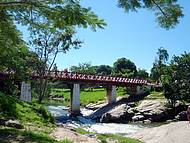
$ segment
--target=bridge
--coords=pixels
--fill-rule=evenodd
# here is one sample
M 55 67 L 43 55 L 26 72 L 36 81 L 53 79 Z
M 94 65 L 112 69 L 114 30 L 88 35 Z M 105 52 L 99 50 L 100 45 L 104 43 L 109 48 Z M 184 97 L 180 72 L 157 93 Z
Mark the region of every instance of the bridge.
M 71 85 L 71 105 L 70 110 L 72 114 L 79 114 L 80 112 L 80 85 L 83 84 L 100 85 L 104 85 L 106 88 L 107 93 L 106 95 L 108 104 L 116 102 L 116 86 L 130 87 L 130 94 L 133 95 L 142 92 L 142 86 L 145 86 L 150 88 L 152 86 L 156 86 L 156 84 L 149 83 L 147 80 L 131 78 L 122 77 L 110 76 L 95 75 L 76 73 L 71 73 L 67 71 L 51 71 L 42 78 L 55 81 L 62 81 L 63 83 Z M 0 72 L 0 79 L 3 79 L 14 73 L 3 72 Z M 39 78 L 40 76 L 39 74 L 34 72 L 33 74 L 32 72 L 32 79 L 34 80 Z M 23 81 L 21 89 L 21 95 L 22 93 L 22 89 L 25 84 Z M 31 96 L 30 88 L 28 88 L 28 92 Z

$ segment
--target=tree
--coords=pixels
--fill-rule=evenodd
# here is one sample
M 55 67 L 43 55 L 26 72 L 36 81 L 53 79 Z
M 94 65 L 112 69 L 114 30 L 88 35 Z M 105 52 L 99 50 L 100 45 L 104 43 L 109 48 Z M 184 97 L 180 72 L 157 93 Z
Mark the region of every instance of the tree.
M 163 76 L 164 80 L 163 79 L 164 94 L 167 99 L 168 99 L 173 106 L 177 100 L 189 102 L 190 100 L 190 53 L 185 53 L 180 56 L 174 56 L 172 60 L 171 61 L 170 65 L 166 68 L 168 70 L 165 70 L 165 75 Z
M 138 69 L 137 74 L 137 78 L 144 79 L 148 79 L 149 77 L 149 73 L 144 69 Z
M 20 82 L 29 79 L 29 75 L 34 68 L 34 64 L 38 61 L 36 54 L 28 50 L 28 48 L 25 43 L 22 39 L 21 34 L 17 29 L 8 13 L 4 10 L 0 10 L 0 18 L 1 16 L 0 25 L 0 71 L 8 72 L 12 72 L 15 74 L 11 76 L 11 80 L 2 81 L 3 83 L 1 89 L 3 89 L 3 93 L 4 92 L 11 94 L 17 94 Z
M 166 64 L 168 60 L 169 56 L 167 50 L 162 47 L 158 49 L 157 55 L 154 63 L 153 64 L 153 68 L 151 70 L 151 77 L 153 81 L 161 81 L 161 77 L 164 73 L 164 69 L 166 66 Z
M 4 33 L 2 37 L 7 39 L 0 41 L 0 47 L 5 45 L 10 48 L 9 41 L 11 41 L 10 43 L 15 46 L 17 41 L 19 41 L 22 39 L 17 32 L 16 27 L 13 23 L 21 24 L 27 26 L 29 31 L 31 35 L 30 40 L 30 44 L 32 48 L 36 53 L 40 61 L 36 68 L 36 70 L 40 78 L 39 81 L 39 102 L 41 102 L 45 94 L 47 85 L 47 80 L 42 77 L 49 74 L 51 70 L 57 55 L 60 52 L 64 52 L 68 51 L 72 47 L 78 47 L 81 43 L 78 39 L 73 40 L 73 36 L 74 36 L 76 32 L 75 27 L 81 27 L 86 28 L 90 26 L 94 32 L 98 26 L 98 28 L 102 28 L 106 25 L 103 20 L 98 18 L 89 8 L 85 8 L 80 5 L 79 0 L 58 0 L 50 1 L 52 0 L 42 1 L 38 0 L 34 1 L 30 0 L 24 1 L 23 0 L 17 1 L 10 1 L 2 0 L 0 3 L 0 14 L 3 15 L 4 20 L 3 26 L 0 25 L 0 32 L 6 25 L 10 25 L 10 29 L 8 28 L 3 31 Z M 5 52 L 9 52 L 7 48 Z M 9 42 L 3 42 L 7 40 Z M 4 32 L 7 30 L 8 32 Z
M 115 62 L 114 63 L 113 68 L 115 76 L 116 75 L 121 75 L 129 77 L 135 77 L 136 75 L 136 71 L 137 73 L 136 67 L 134 63 L 128 59 L 124 58 L 120 58 Z
M 109 65 L 101 65 L 99 67 L 98 65 L 96 72 L 98 73 L 96 74 L 103 75 L 111 75 L 112 69 Z
M 0 10 L 5 11 L 9 14 L 14 21 L 21 24 L 29 26 L 31 30 L 31 28 L 43 27 L 43 20 L 46 19 L 53 29 L 55 28 L 64 29 L 68 26 L 78 26 L 86 28 L 88 26 L 92 26 L 90 27 L 94 30 L 98 27 L 102 28 L 105 26 L 105 22 L 97 17 L 97 15 L 93 13 L 90 9 L 91 8 L 85 8 L 81 6 L 79 0 L 53 0 L 55 1 L 49 0 L 44 1 L 38 0 L 34 1 L 30 0 L 24 0 L 12 1 L 2 0 L 0 3 Z
M 86 62 L 82 63 L 78 63 L 80 64 L 77 66 L 72 66 L 70 69 L 70 71 L 75 73 L 90 74 L 96 74 L 96 72 L 97 66 L 92 66 L 90 62 Z
M 127 12 L 132 11 L 137 11 L 137 9 L 145 8 L 154 12 L 155 13 L 158 24 L 163 28 L 168 29 L 175 27 L 179 22 L 180 18 L 182 18 L 183 17 L 182 8 L 178 3 L 177 5 L 177 0 L 140 0 L 118 0 L 118 6 L 122 8 Z

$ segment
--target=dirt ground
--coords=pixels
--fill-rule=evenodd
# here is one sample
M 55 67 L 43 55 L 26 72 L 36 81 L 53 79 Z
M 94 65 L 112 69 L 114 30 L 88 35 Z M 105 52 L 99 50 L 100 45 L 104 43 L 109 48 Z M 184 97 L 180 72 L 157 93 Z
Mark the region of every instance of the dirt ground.
M 57 140 L 60 141 L 60 140 L 64 140 L 66 138 L 70 140 L 75 143 L 98 143 L 97 139 L 96 138 L 92 138 L 85 135 L 81 135 L 69 129 L 62 127 L 58 127 L 52 132 L 51 136 Z

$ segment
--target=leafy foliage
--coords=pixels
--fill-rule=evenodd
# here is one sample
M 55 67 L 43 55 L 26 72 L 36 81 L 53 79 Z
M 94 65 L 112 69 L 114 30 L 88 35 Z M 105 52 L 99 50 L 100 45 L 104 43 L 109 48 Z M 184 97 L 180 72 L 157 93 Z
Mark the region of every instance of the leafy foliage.
M 166 64 L 168 60 L 169 56 L 167 50 L 162 47 L 158 49 L 157 55 L 154 63 L 153 64 L 153 68 L 151 70 L 151 75 L 150 75 L 152 80 L 155 81 L 161 81 L 161 77 L 164 73 L 164 69 L 166 68 Z
M 149 77 L 149 73 L 144 69 L 138 69 L 137 74 L 137 78 L 144 79 L 148 79 Z
M 90 62 L 86 62 L 82 63 L 78 63 L 80 64 L 77 66 L 71 66 L 70 69 L 71 72 L 79 73 L 88 74 L 96 74 L 96 71 L 98 66 L 92 66 Z
M 137 11 L 138 9 L 145 8 L 154 12 L 155 13 L 158 24 L 163 28 L 168 29 L 175 27 L 179 22 L 180 18 L 182 18 L 183 17 L 182 8 L 178 3 L 177 5 L 177 0 L 140 0 L 118 0 L 118 6 L 122 8 L 127 12 L 132 11 Z
M 180 56 L 174 56 L 170 64 L 165 70 L 165 74 L 162 79 L 164 88 L 164 94 L 167 99 L 173 104 L 174 104 L 176 100 L 185 101 L 190 102 L 190 64 L 190 53 L 185 53 Z
M 100 65 L 99 67 L 98 65 L 96 72 L 98 73 L 96 74 L 103 75 L 111 75 L 112 71 L 112 67 L 111 67 L 108 65 Z
M 114 73 L 114 75 L 120 75 L 130 77 L 135 77 L 136 75 L 136 71 L 137 73 L 136 67 L 134 63 L 128 59 L 124 58 L 120 58 L 115 62 L 114 63 L 113 67 Z

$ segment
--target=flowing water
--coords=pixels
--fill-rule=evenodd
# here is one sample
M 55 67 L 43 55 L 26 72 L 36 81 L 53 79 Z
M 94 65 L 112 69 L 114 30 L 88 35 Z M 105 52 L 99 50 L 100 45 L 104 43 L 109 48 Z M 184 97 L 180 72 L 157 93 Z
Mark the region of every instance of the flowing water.
M 84 108 L 82 109 L 81 110 L 82 115 L 80 116 L 74 117 L 70 117 L 69 110 L 69 108 L 62 106 L 47 106 L 48 109 L 52 115 L 56 120 L 57 124 L 65 124 L 71 127 L 77 128 L 79 127 L 84 129 L 90 132 L 103 133 L 119 134 L 125 136 L 130 135 L 128 134 L 134 133 L 146 128 L 149 128 L 161 125 L 159 124 L 149 124 L 131 123 L 127 124 L 111 123 L 98 123 L 90 119 L 84 117 L 89 115 L 93 112 L 92 110 L 88 110 Z

